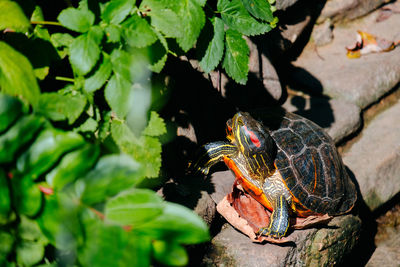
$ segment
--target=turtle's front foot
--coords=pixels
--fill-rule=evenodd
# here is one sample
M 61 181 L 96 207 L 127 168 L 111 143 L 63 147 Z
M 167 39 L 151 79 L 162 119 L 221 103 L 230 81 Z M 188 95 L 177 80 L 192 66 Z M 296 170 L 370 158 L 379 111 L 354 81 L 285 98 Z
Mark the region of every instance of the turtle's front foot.
M 285 234 L 285 232 L 281 232 L 277 231 L 274 230 L 269 227 L 263 227 L 259 229 L 256 234 L 258 235 L 267 236 L 278 239 L 282 238 Z

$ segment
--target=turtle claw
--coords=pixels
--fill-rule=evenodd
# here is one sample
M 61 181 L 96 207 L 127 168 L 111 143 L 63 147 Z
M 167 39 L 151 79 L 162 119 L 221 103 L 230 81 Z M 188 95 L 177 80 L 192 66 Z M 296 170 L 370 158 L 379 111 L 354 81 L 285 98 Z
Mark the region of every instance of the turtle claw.
M 280 233 L 271 229 L 270 227 L 263 227 L 259 229 L 256 234 L 258 236 L 264 236 L 271 237 L 275 239 L 281 239 L 284 235 L 286 233 Z

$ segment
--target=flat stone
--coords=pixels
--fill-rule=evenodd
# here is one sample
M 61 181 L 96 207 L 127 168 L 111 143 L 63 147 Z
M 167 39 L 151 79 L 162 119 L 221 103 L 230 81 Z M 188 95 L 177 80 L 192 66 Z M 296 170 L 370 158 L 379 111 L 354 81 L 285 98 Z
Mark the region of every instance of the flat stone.
M 285 10 L 293 5 L 299 1 L 300 0 L 276 0 L 275 6 L 277 9 L 278 10 Z
M 357 59 L 350 59 L 346 57 L 346 51 L 345 47 L 355 43 L 357 30 L 365 31 L 379 37 L 394 41 L 398 39 L 398 27 L 400 24 L 400 14 L 394 14 L 387 19 L 381 22 L 375 22 L 379 12 L 374 12 L 364 18 L 341 26 L 336 26 L 333 31 L 334 39 L 330 44 L 320 47 L 319 46 L 316 52 L 315 45 L 311 42 L 306 46 L 302 53 L 294 63 L 293 61 L 294 68 L 290 71 L 293 82 L 301 89 L 310 91 L 313 94 L 322 94 L 327 95 L 333 98 L 339 98 L 355 104 L 363 108 L 376 101 L 383 95 L 396 86 L 400 81 L 400 48 L 398 47 L 391 51 L 387 52 L 364 55 Z
M 328 44 L 333 41 L 333 26 L 331 20 L 327 19 L 323 23 L 319 25 L 315 25 L 312 33 L 312 37 L 316 46 L 323 46 Z
M 327 19 L 331 19 L 336 22 L 336 21 L 351 20 L 357 18 L 366 14 L 370 12 L 378 7 L 383 4 L 391 1 L 389 0 L 328 0 L 325 5 L 317 22 L 323 21 Z
M 378 245 L 367 264 L 366 263 L 366 267 L 380 267 L 384 266 L 391 267 L 399 266 L 400 260 L 400 231 L 398 228 L 397 230 L 393 229 L 387 240 Z
M 209 266 L 285 266 L 317 266 L 332 265 L 333 262 L 340 263 L 356 244 L 358 235 L 361 227 L 361 222 L 358 217 L 351 215 L 333 217 L 333 219 L 326 227 L 322 226 L 318 229 L 314 228 L 293 231 L 290 236 L 293 241 L 283 246 L 269 243 L 260 244 L 252 242 L 247 236 L 236 230 L 228 223 L 224 224 L 221 231 L 212 239 L 210 247 L 204 259 L 204 265 Z M 211 176 L 211 181 L 214 186 L 215 191 L 211 195 L 212 199 L 218 203 L 232 188 L 234 177 L 230 171 L 215 172 Z
M 368 124 L 362 132 L 361 136 L 351 147 L 345 154 L 343 158 L 344 162 L 353 173 L 359 185 L 363 198 L 372 211 L 391 198 L 400 191 L 400 122 L 400 100 L 397 103 L 379 114 Z
M 236 230 L 228 224 L 224 225 L 220 233 L 215 236 L 212 240 L 210 249 L 204 259 L 205 266 L 241 266 L 245 267 L 278 266 L 328 266 L 340 263 L 356 244 L 358 234 L 361 226 L 361 222 L 359 218 L 352 215 L 348 215 L 334 218 L 329 224 L 329 228 L 297 230 L 292 233 L 295 242 L 282 246 L 268 243 L 262 244 L 253 243 L 249 238 Z
M 338 143 L 346 137 L 358 130 L 361 124 L 360 112 L 361 112 L 360 108 L 354 104 L 344 101 L 336 99 L 330 99 L 305 96 L 296 96 L 290 95 L 283 106 L 288 111 L 293 112 L 309 119 L 325 129 L 335 142 Z

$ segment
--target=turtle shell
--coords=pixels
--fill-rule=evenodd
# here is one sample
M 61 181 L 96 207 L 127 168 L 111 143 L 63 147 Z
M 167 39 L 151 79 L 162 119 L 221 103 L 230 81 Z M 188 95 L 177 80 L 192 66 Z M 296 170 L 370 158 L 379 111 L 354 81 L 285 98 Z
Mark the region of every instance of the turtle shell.
M 258 113 L 252 115 L 264 124 L 277 146 L 277 152 L 275 161 L 275 165 L 279 171 L 287 187 L 297 202 L 304 206 L 306 210 L 322 214 L 327 213 L 331 215 L 337 215 L 342 214 L 350 210 L 354 205 L 357 196 L 355 186 L 351 180 L 345 168 L 341 158 L 332 139 L 321 127 L 309 120 L 298 115 L 281 110 L 275 110 L 268 112 L 263 112 L 262 116 Z

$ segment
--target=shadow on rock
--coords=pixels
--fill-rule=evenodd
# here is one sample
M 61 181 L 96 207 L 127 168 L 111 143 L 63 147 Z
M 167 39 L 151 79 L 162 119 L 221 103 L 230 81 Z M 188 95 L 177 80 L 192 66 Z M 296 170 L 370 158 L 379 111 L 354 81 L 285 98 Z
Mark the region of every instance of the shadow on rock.
M 357 200 L 356 205 L 352 212 L 353 213 L 359 216 L 362 222 L 360 235 L 357 244 L 353 249 L 351 253 L 344 259 L 343 263 L 350 266 L 363 266 L 367 263 L 374 251 L 376 247 L 375 246 L 374 238 L 377 232 L 377 224 L 375 220 L 374 214 L 366 204 L 363 198 L 358 184 L 356 178 L 354 174 L 350 169 L 346 167 L 348 173 L 351 179 L 356 186 L 358 199 Z

